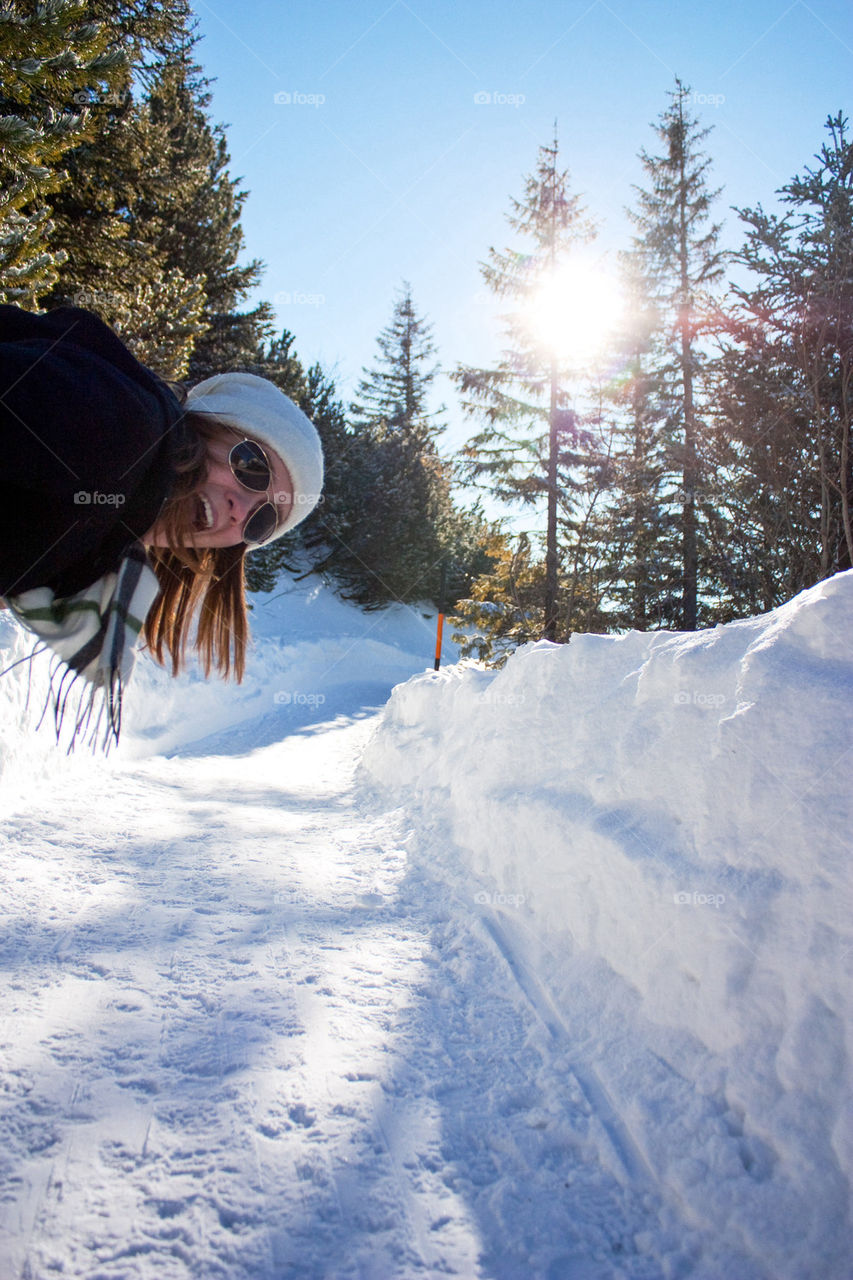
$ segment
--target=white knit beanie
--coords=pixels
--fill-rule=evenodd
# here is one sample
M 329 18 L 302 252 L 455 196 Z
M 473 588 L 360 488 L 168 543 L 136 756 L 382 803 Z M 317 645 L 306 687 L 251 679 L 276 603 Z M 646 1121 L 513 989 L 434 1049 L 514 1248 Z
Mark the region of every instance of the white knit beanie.
M 290 513 L 279 525 L 270 541 L 293 529 L 310 514 L 320 500 L 323 480 L 323 457 L 319 435 L 308 417 L 271 381 L 246 371 L 215 375 L 201 382 L 190 390 L 184 403 L 184 409 L 216 415 L 230 426 L 274 450 L 288 469 L 293 483 L 293 501 Z

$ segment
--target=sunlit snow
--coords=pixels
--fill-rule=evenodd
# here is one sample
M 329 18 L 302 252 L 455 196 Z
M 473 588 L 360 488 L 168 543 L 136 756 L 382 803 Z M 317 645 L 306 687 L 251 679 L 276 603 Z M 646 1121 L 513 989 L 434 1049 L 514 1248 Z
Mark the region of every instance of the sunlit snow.
M 851 1053 L 850 725 L 853 708 L 853 573 L 824 582 L 769 616 L 690 635 L 575 636 L 568 646 L 528 645 L 498 673 L 459 663 L 433 673 L 434 620 L 411 608 L 364 615 L 309 580 L 253 602 L 254 649 L 242 687 L 167 676 L 143 659 L 127 699 L 123 743 L 109 758 L 57 750 L 39 719 L 45 669 L 20 667 L 0 679 L 3 921 L 0 1053 L 0 1277 L 118 1280 L 382 1280 L 445 1276 L 487 1280 L 845 1280 L 850 1275 Z M 29 651 L 7 618 L 0 618 L 4 663 Z

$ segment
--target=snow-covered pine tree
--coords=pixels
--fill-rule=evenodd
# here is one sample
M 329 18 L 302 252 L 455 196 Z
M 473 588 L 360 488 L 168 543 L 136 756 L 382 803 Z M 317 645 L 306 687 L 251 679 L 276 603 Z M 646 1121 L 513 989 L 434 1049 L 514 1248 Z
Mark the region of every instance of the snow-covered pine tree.
M 151 218 L 159 223 L 157 241 L 169 272 L 179 269 L 191 278 L 204 279 L 204 299 L 201 318 L 204 327 L 194 346 L 187 374 L 193 383 L 227 368 L 245 367 L 254 357 L 260 341 L 270 336 L 273 308 L 263 301 L 247 313 L 238 309 L 262 277 L 263 265 L 257 258 L 243 264 L 238 261 L 245 245 L 240 218 L 247 193 L 229 173 L 230 158 L 224 127 L 209 120 L 210 83 L 193 59 L 196 23 L 188 21 L 175 50 L 145 95 L 152 122 L 167 125 L 169 141 L 168 170 L 192 176 L 192 181 L 166 187 L 152 194 Z
M 208 83 L 193 60 L 195 38 L 192 16 L 185 0 L 172 0 L 167 9 L 170 25 L 160 41 L 158 58 L 140 72 L 141 96 L 95 104 L 99 127 L 95 137 L 69 157 L 75 182 L 56 202 L 57 238 L 67 250 L 68 261 L 51 302 L 66 296 L 91 307 L 117 326 L 139 357 L 168 377 L 198 380 L 216 370 L 250 364 L 270 332 L 271 306 L 263 303 L 247 314 L 237 313 L 239 303 L 260 278 L 261 263 L 237 264 L 243 241 L 239 219 L 244 195 L 228 174 L 229 157 L 222 129 L 210 125 Z
M 166 279 L 177 273 L 202 284 L 203 296 L 186 377 L 193 383 L 224 369 L 244 367 L 254 358 L 261 340 L 271 332 L 272 308 L 264 302 L 246 314 L 237 312 L 240 304 L 260 281 L 263 266 L 257 258 L 241 266 L 238 260 L 245 244 L 240 219 L 246 194 L 229 174 L 230 159 L 223 127 L 211 123 L 208 112 L 210 97 L 209 82 L 194 59 L 196 24 L 188 10 L 173 39 L 174 46 L 150 78 L 143 101 L 152 129 L 165 135 L 167 149 L 162 158 L 158 181 L 144 186 L 135 210 L 138 223 L 156 246 Z
M 725 256 L 718 246 L 721 226 L 710 221 L 713 204 L 718 194 L 707 186 L 711 161 L 700 148 L 710 129 L 702 129 L 690 110 L 691 90 L 677 78 L 669 105 L 653 126 L 662 146 L 659 154 L 639 153 L 649 185 L 637 188 L 637 207 L 629 212 L 638 229 L 633 248 L 646 277 L 661 318 L 650 369 L 659 386 L 670 487 L 669 502 L 677 515 L 681 552 L 680 605 L 676 624 L 689 631 L 698 625 L 700 602 L 700 562 L 706 558 L 700 519 L 708 483 L 705 415 L 707 407 L 707 369 L 711 354 L 703 340 L 711 328 L 710 292 L 723 275 Z
M 62 247 L 54 242 L 49 198 L 69 180 L 63 164 L 68 152 L 95 128 L 85 108 L 91 92 L 116 92 L 126 79 L 127 67 L 123 51 L 114 44 L 109 24 L 92 21 L 86 6 L 71 0 L 58 0 L 50 5 L 25 5 L 11 0 L 0 8 L 0 255 L 0 300 L 34 308 L 38 297 L 55 283 L 65 256 Z

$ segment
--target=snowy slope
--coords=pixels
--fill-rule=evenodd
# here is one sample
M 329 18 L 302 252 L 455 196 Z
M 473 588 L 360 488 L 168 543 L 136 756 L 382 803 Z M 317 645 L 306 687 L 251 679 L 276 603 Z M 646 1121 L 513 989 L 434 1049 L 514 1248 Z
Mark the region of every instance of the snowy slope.
M 756 1267 L 765 1260 L 772 1276 L 851 1276 L 850 1178 L 853 1173 L 851 1002 L 853 967 L 853 806 L 850 782 L 853 712 L 853 573 L 813 588 L 768 616 L 690 635 L 577 636 L 564 648 L 541 642 L 519 651 L 498 674 L 460 666 L 420 676 L 397 689 L 365 754 L 365 774 L 416 817 L 420 859 L 440 862 L 461 901 L 480 911 L 524 998 L 535 1002 L 594 1094 L 603 1090 L 620 1122 L 624 1149 L 699 1224 Z
M 107 1280 L 425 1280 L 439 1275 L 492 1280 L 848 1280 L 850 1270 L 850 811 L 846 775 L 853 671 L 844 651 L 853 615 L 853 575 L 843 575 L 766 617 L 692 636 L 576 637 L 568 647 L 528 646 L 495 675 L 464 664 L 432 674 L 433 622 L 411 609 L 364 615 L 307 581 L 253 602 L 253 651 L 242 687 L 168 676 L 143 659 L 128 697 L 122 746 L 108 758 L 58 752 L 38 720 L 46 670 L 35 663 L 28 709 L 25 667 L 0 678 L 0 881 L 3 887 L 0 1011 L 0 1278 Z M 0 615 L 0 652 L 8 663 L 29 648 Z
M 7 685 L 4 727 L 5 801 L 17 810 L 0 823 L 4 924 L 0 961 L 9 979 L 0 993 L 0 1276 L 24 1280 L 60 1275 L 102 1280 L 277 1280 L 285 1276 L 356 1280 L 437 1276 L 658 1280 L 707 1255 L 702 1240 L 643 1183 L 626 1179 L 595 1107 L 553 1052 L 535 1011 L 513 1006 L 490 939 L 451 909 L 444 880 L 410 863 L 405 815 L 366 806 L 351 778 L 375 718 L 368 699 L 386 699 L 394 680 L 420 669 L 433 628 L 410 609 L 365 617 L 304 586 L 273 603 L 256 623 L 257 646 L 243 691 L 203 685 L 192 676 L 173 682 L 142 666 L 121 749 L 106 762 L 79 754 L 69 761 L 14 720 L 15 694 Z M 150 753 L 168 738 L 172 754 Z
M 196 668 L 175 680 L 143 654 L 137 662 L 125 701 L 121 744 L 114 756 L 127 760 L 162 753 L 213 751 L 225 740 L 228 750 L 236 750 L 236 738 L 249 747 L 280 739 L 291 730 L 331 720 L 338 709 L 382 706 L 396 682 L 433 665 L 435 621 L 416 609 L 403 606 L 367 613 L 346 603 L 314 579 L 288 583 L 275 593 L 253 595 L 249 611 L 252 641 L 242 684 L 203 679 Z M 87 778 L 99 765 L 84 748 L 68 758 L 63 750 L 57 751 L 49 714 L 40 732 L 35 732 L 46 701 L 48 656 L 38 656 L 31 674 L 24 663 L 0 679 L 0 793 L 7 808 L 34 798 L 45 783 L 59 777 Z M 31 653 L 34 641 L 5 614 L 0 612 L 0 669 Z M 448 657 L 454 656 L 452 646 L 444 645 Z

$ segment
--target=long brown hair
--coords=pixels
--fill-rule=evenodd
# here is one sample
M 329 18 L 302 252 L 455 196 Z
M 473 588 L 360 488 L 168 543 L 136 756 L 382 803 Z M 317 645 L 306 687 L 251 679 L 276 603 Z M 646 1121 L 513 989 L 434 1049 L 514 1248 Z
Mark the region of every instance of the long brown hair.
M 198 613 L 195 648 L 207 677 L 214 667 L 222 677 L 242 680 L 249 634 L 245 594 L 244 562 L 247 549 L 244 544 L 221 548 L 196 548 L 191 541 L 197 507 L 194 494 L 207 475 L 207 443 L 231 430 L 227 424 L 207 414 L 187 410 L 181 422 L 188 428 L 174 463 L 177 479 L 158 521 L 169 546 L 146 548 L 162 592 L 144 620 L 144 637 L 150 652 L 162 666 L 171 661 L 172 675 L 177 675 L 184 665 L 193 615 Z

